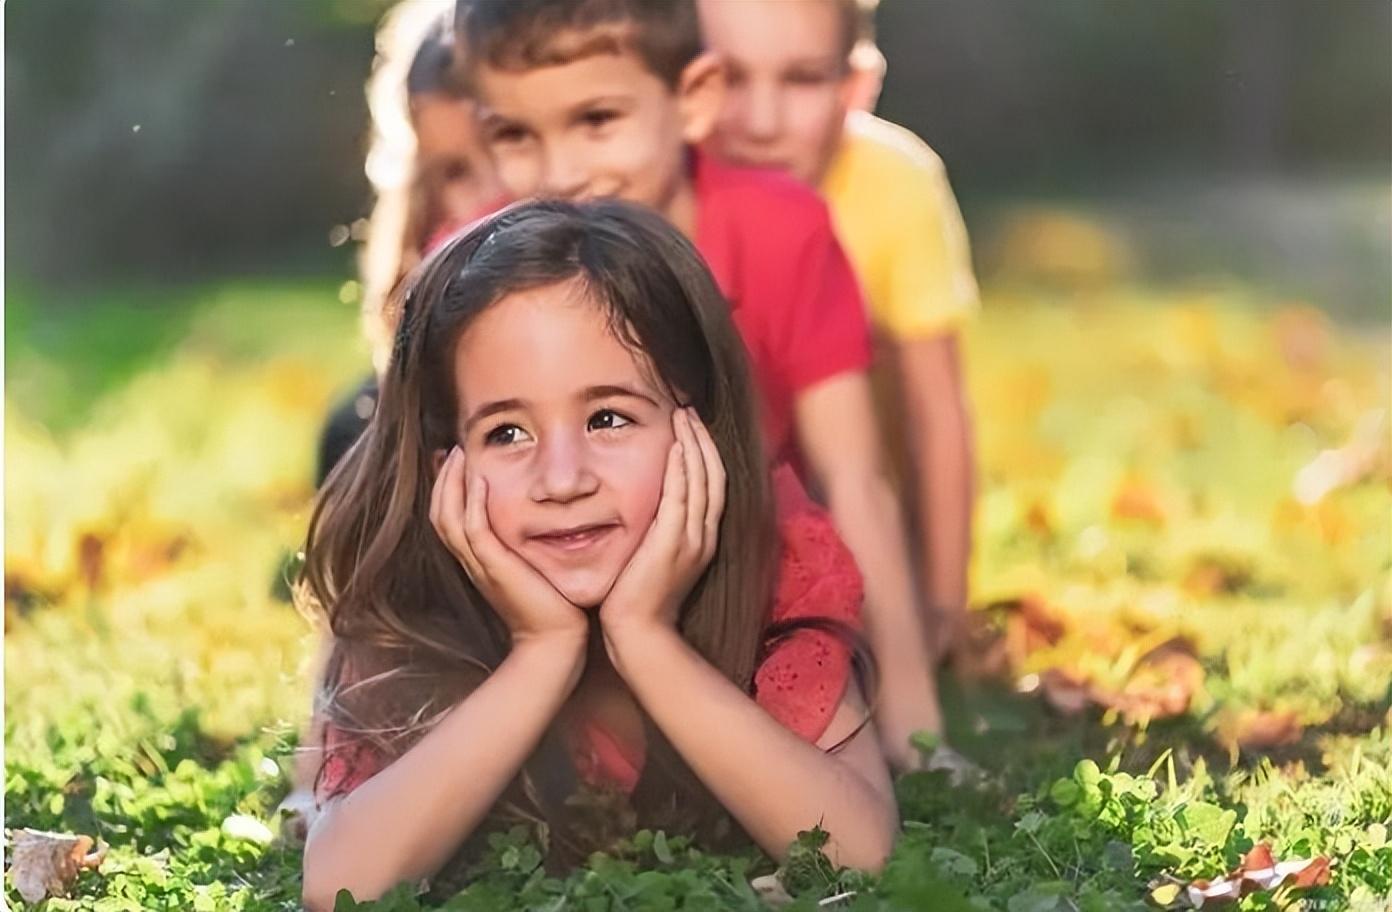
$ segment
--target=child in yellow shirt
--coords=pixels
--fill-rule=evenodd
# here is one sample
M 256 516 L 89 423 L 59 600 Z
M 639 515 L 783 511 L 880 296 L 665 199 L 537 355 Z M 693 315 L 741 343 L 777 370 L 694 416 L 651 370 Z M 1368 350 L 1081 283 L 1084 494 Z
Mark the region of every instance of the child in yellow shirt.
M 958 331 L 979 305 L 965 229 L 940 158 L 914 133 L 854 108 L 874 101 L 881 75 L 872 39 L 873 0 L 699 0 L 706 43 L 723 59 L 727 80 L 727 99 L 713 139 L 716 152 L 742 164 L 784 169 L 821 192 L 863 288 L 877 338 L 876 387 L 882 427 L 899 439 L 886 440 L 903 490 L 911 501 L 921 548 L 922 580 L 936 649 L 940 655 L 958 643 L 965 623 L 973 477 L 973 433 L 962 378 Z

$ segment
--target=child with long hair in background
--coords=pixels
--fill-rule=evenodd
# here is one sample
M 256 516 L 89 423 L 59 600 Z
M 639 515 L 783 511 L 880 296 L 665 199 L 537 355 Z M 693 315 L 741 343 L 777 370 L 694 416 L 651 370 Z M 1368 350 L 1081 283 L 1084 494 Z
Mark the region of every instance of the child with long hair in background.
M 546 822 L 553 846 L 573 837 L 571 798 L 580 784 L 626 795 L 639 825 L 690 833 L 713 844 L 740 830 L 777 858 L 801 831 L 819 824 L 830 833 L 829 855 L 841 864 L 878 869 L 891 849 L 898 819 L 888 772 L 852 667 L 861 594 L 859 574 L 826 516 L 807 499 L 790 472 L 769 476 L 746 356 L 722 296 L 693 246 L 658 216 L 627 204 L 540 202 L 513 207 L 442 245 L 409 283 L 375 421 L 325 486 L 310 525 L 301 594 L 334 633 L 321 699 L 325 759 L 315 787 L 322 808 L 310 831 L 304 858 L 304 899 L 311 909 L 330 909 L 340 888 L 363 900 L 435 873 L 499 807 L 518 807 Z
M 390 306 L 405 277 L 434 246 L 465 225 L 498 209 L 504 202 L 487 150 L 482 146 L 475 120 L 475 104 L 460 80 L 453 26 L 454 0 L 405 0 L 384 14 L 375 37 L 376 57 L 366 88 L 371 127 L 365 170 L 375 197 L 367 236 L 359 260 L 362 283 L 362 329 L 371 351 L 373 369 L 326 416 L 318 444 L 315 483 L 320 486 L 366 428 L 377 406 L 378 376 L 387 362 L 399 314 Z M 319 767 L 317 718 L 309 721 L 294 765 L 294 787 L 281 806 L 282 827 L 296 838 L 302 838 L 314 811 L 310 787 Z M 327 656 L 327 644 L 322 644 L 313 665 L 320 669 Z
M 386 363 L 397 316 L 389 306 L 403 279 L 429 249 L 463 226 L 498 209 L 505 201 L 476 126 L 475 104 L 461 81 L 453 29 L 453 0 L 404 0 L 383 17 L 376 36 L 376 58 L 366 89 L 371 127 L 365 170 L 375 198 L 360 259 L 363 331 L 371 350 L 374 372 L 334 409 L 321 435 L 316 481 L 320 484 L 361 433 L 376 406 L 377 376 Z

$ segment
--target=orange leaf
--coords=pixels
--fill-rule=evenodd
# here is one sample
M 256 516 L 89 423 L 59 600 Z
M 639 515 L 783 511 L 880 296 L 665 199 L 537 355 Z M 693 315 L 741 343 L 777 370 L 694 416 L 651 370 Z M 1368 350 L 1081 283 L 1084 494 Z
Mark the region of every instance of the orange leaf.
M 1166 513 L 1153 486 L 1147 482 L 1139 479 L 1129 479 L 1121 483 L 1114 495 L 1111 505 L 1112 518 L 1133 520 L 1159 526 L 1163 525 L 1166 519 Z

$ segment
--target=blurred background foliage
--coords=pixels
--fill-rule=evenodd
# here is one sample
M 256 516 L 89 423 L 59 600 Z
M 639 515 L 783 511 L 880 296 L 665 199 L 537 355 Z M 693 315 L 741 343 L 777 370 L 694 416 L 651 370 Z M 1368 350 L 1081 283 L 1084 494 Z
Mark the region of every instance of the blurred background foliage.
M 1020 200 L 1087 202 L 1091 218 L 1116 235 L 1130 266 L 1153 274 L 1230 272 L 1283 285 L 1345 316 L 1381 316 L 1392 297 L 1392 262 L 1384 255 L 1392 220 L 1392 71 L 1385 52 L 1392 34 L 1392 4 L 1370 0 L 1228 0 L 1222 3 L 1097 0 L 931 2 L 884 0 L 878 34 L 891 67 L 879 110 L 927 138 L 948 163 L 986 272 L 996 269 L 996 239 L 1011 234 Z M 362 170 L 366 116 L 362 87 L 371 62 L 374 24 L 388 0 L 13 0 L 6 4 L 7 272 L 12 286 L 43 294 L 45 307 L 83 299 L 56 293 L 61 287 L 115 279 L 198 279 L 244 271 L 349 274 L 348 250 L 329 247 L 329 230 L 364 215 L 371 202 Z

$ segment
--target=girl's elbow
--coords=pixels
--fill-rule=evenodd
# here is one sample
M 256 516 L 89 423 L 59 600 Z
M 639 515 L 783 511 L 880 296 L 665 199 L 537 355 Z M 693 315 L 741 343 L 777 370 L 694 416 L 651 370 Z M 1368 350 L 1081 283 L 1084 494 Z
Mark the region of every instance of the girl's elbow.
M 385 887 L 377 887 L 363 882 L 362 871 L 353 871 L 344 865 L 342 849 L 327 843 L 321 827 L 311 830 L 304 849 L 302 872 L 302 905 L 310 912 L 332 912 L 339 892 L 348 889 L 356 902 L 364 902 L 377 899 L 385 891 Z
M 342 871 L 326 870 L 323 863 L 313 867 L 307 858 L 303 873 L 302 904 L 308 912 L 330 912 L 334 909 L 339 892 L 345 889 L 349 891 L 355 902 L 361 903 L 378 899 L 386 890 L 355 883 L 350 883 Z
M 888 861 L 894 846 L 893 835 L 876 834 L 854 845 L 842 844 L 838 846 L 834 857 L 838 865 L 877 875 L 882 871 Z
M 900 832 L 900 821 L 897 805 L 890 801 L 881 805 L 874 819 L 874 823 L 855 846 L 841 846 L 847 857 L 840 864 L 879 875 L 891 856 Z
M 338 872 L 330 870 L 326 860 L 316 857 L 307 845 L 304 857 L 302 885 L 302 904 L 308 912 L 330 912 L 334 907 L 338 891 L 343 885 Z M 355 893 L 355 899 L 361 900 L 369 898 Z
M 303 907 L 309 912 L 330 912 L 334 908 L 337 892 L 332 882 L 322 874 L 315 873 L 316 869 L 306 860 L 303 871 L 302 895 L 301 899 Z

